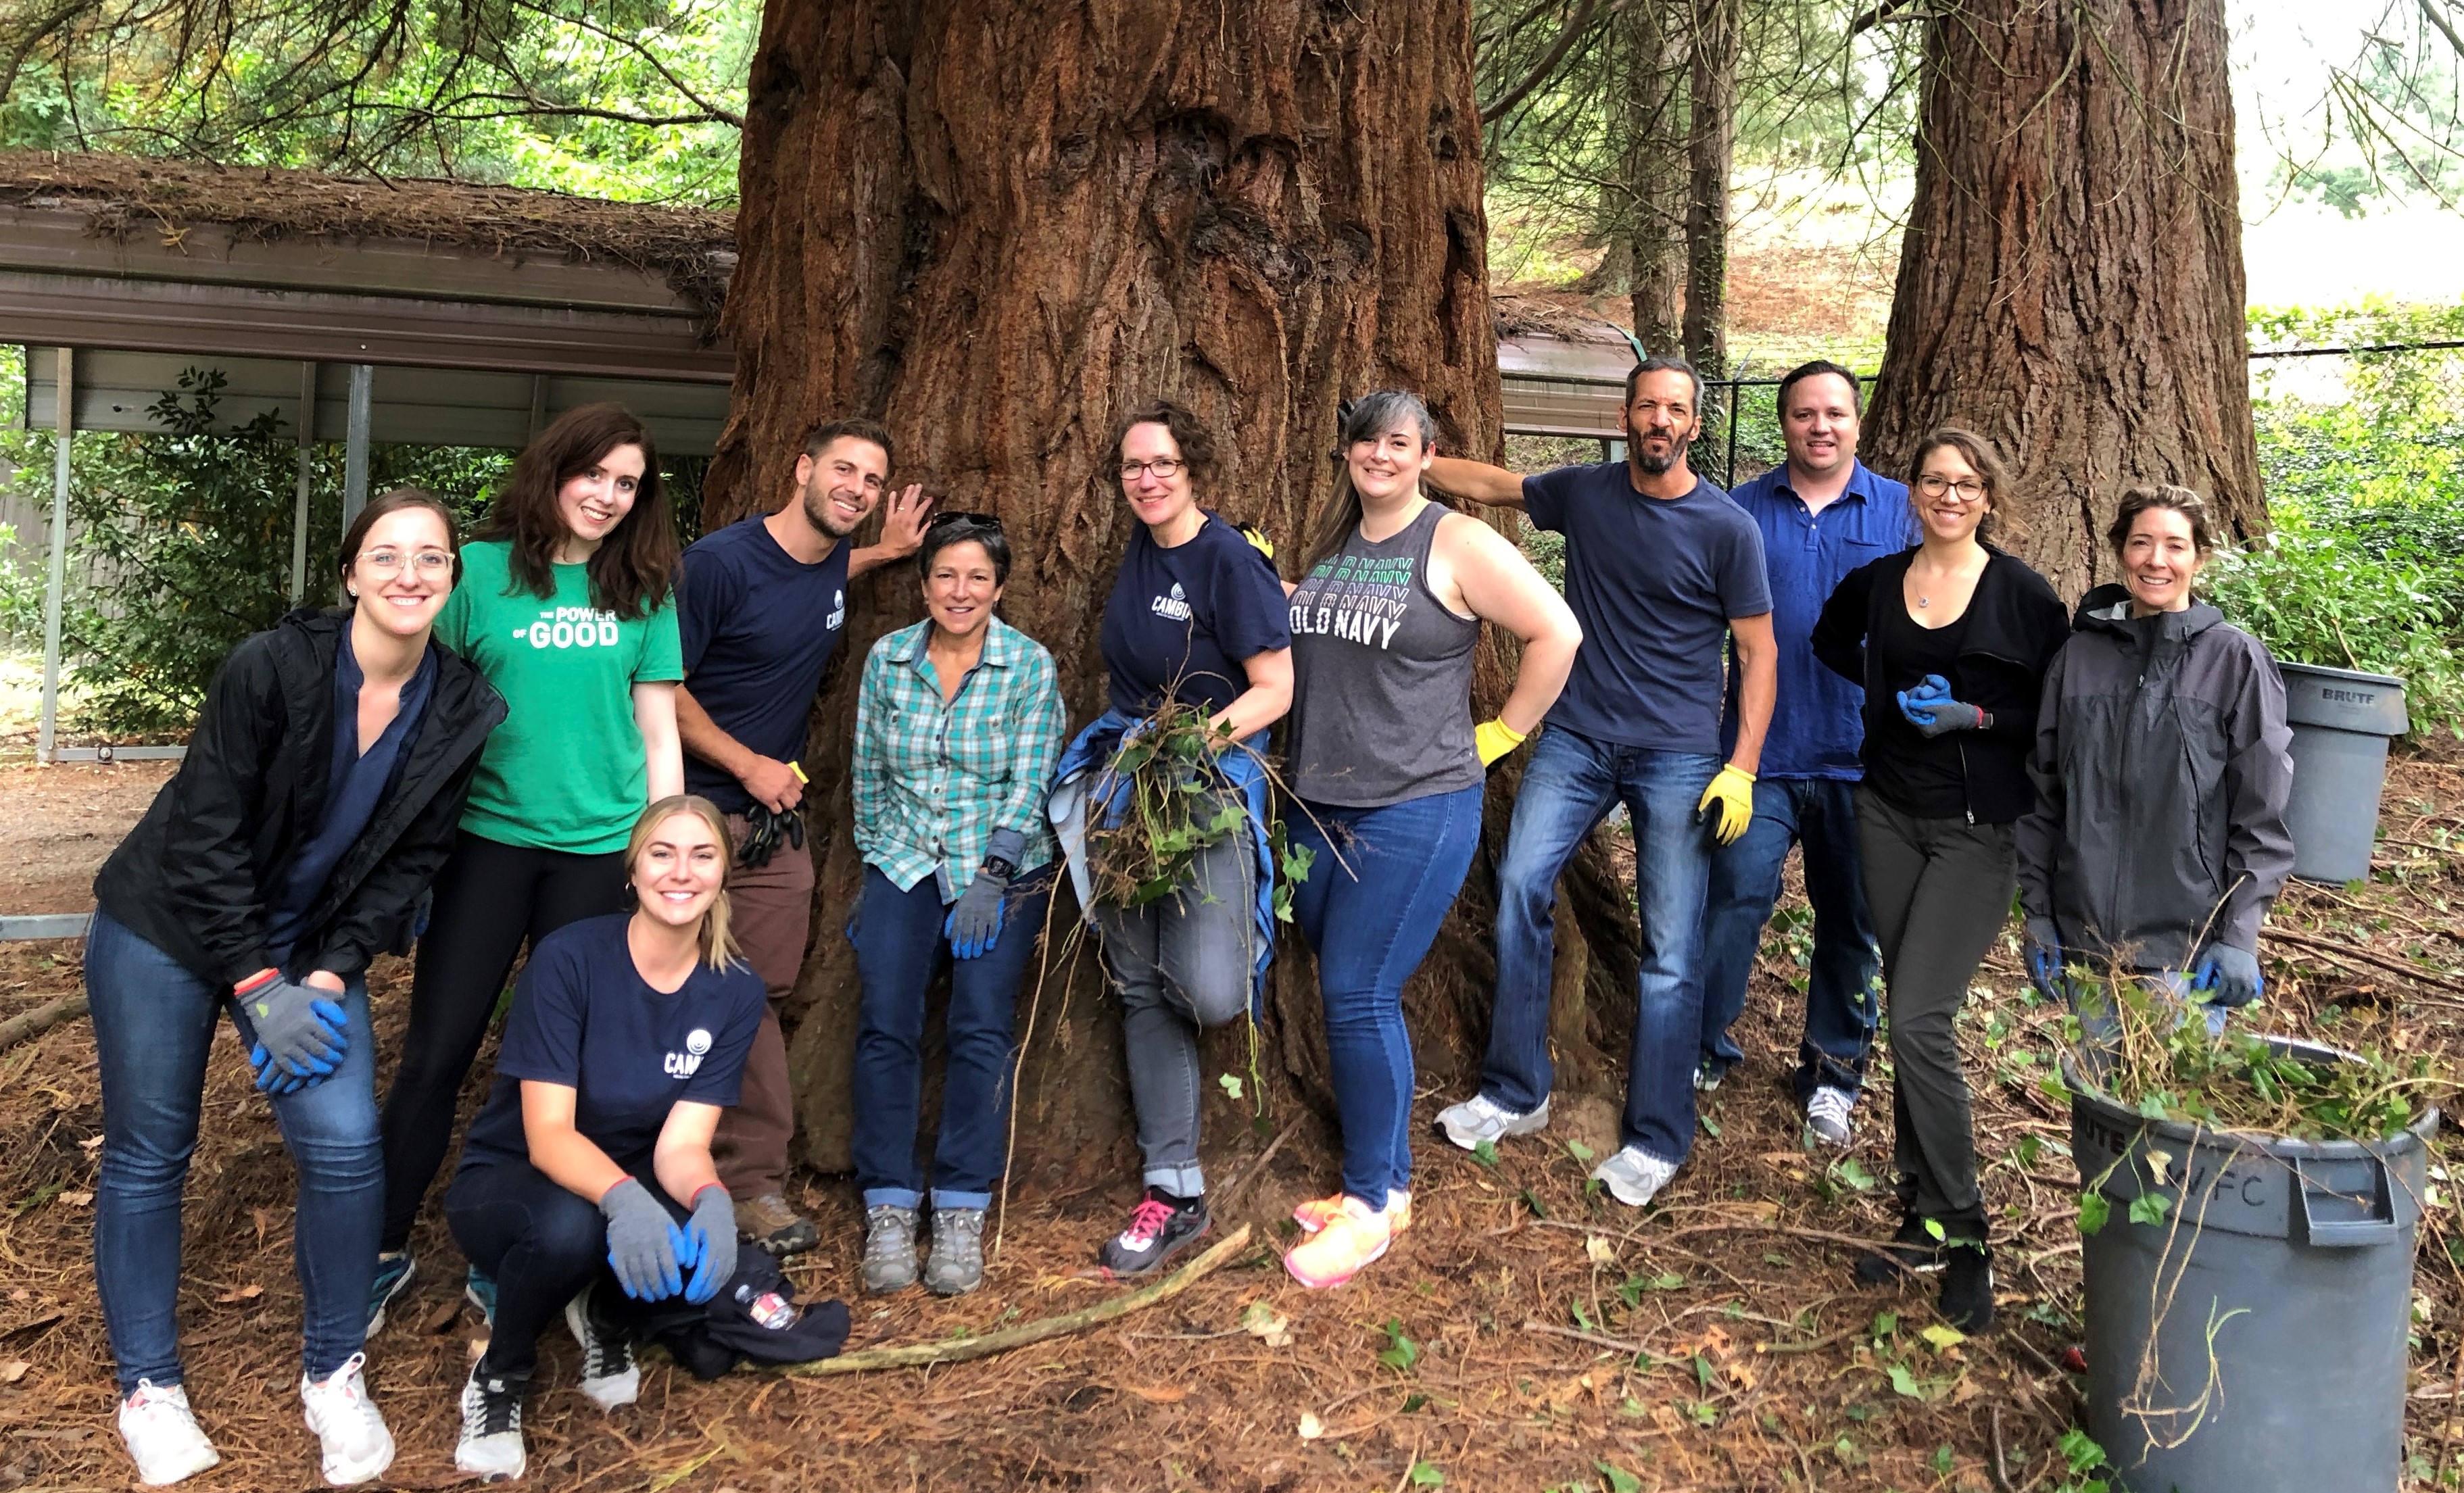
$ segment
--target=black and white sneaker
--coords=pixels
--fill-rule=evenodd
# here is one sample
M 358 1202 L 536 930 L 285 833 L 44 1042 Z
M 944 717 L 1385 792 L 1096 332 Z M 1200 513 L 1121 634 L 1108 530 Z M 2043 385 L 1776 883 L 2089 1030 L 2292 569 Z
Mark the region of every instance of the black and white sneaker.
M 475 1363 L 460 1397 L 461 1426 L 455 1456 L 456 1468 L 488 1482 L 511 1481 L 521 1477 L 527 1464 L 521 1427 L 521 1402 L 527 1381 L 510 1376 L 490 1374 Z
M 1145 1198 L 1133 1212 L 1129 1226 L 1099 1248 L 1099 1262 L 1105 1270 L 1115 1277 L 1142 1275 L 1153 1271 L 1173 1255 L 1205 1234 L 1211 1221 L 1203 1197 L 1179 1200 L 1151 1186 Z
M 583 1352 L 581 1393 L 601 1410 L 611 1412 L 637 1402 L 641 1378 L 627 1334 L 594 1311 L 598 1286 L 587 1287 L 565 1305 L 564 1321 Z

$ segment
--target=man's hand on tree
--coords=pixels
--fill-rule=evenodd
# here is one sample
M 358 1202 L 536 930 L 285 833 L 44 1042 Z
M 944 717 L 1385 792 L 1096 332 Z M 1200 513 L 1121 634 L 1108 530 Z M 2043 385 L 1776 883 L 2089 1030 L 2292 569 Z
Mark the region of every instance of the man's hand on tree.
M 879 547 L 902 556 L 912 556 L 919 549 L 935 499 L 922 494 L 920 484 L 911 484 L 888 499 Z
M 738 775 L 740 782 L 750 796 L 778 812 L 784 813 L 800 803 L 803 786 L 803 780 L 790 764 L 757 755 L 748 769 Z

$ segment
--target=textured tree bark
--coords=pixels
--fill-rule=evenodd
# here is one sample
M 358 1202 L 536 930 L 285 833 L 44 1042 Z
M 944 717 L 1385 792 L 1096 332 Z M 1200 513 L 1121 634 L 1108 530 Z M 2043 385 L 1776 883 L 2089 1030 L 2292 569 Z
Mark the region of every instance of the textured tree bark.
M 1680 0 L 1643 0 L 1620 18 L 1633 80 L 1627 93 L 1629 142 L 1624 174 L 1634 201 L 1631 210 L 1631 307 L 1636 336 L 1647 352 L 1662 355 L 1683 347 L 1683 293 L 1687 272 L 1684 230 L 1685 191 L 1671 165 L 1686 148 L 1683 80 L 1687 70 Z
M 1725 377 L 1727 366 L 1726 330 L 1728 211 L 1741 41 L 1739 0 L 1693 0 L 1687 23 L 1687 45 L 1690 61 L 1688 143 L 1689 173 L 1686 219 L 1687 283 L 1683 325 L 1685 353 L 1705 378 Z
M 1929 22 L 1916 188 L 1880 378 L 1867 421 L 1869 460 L 1895 471 L 1929 428 L 1967 425 L 1994 441 L 2018 477 L 2013 542 L 2070 596 L 2117 573 L 2101 536 L 2123 490 L 2139 480 L 2175 481 L 2204 494 L 2229 535 L 2257 534 L 2266 523 L 2248 394 L 2244 282 L 2225 20 L 2221 0 L 1971 0 Z
M 1192 405 L 1220 431 L 1223 468 L 1200 498 L 1233 521 L 1260 523 L 1295 548 L 1331 493 L 1334 408 L 1339 398 L 1387 384 L 1419 390 L 1439 417 L 1444 448 L 1493 457 L 1501 443 L 1467 6 L 1463 0 L 1280 1 L 1236 6 L 1067 0 L 855 0 L 830 5 L 773 0 L 752 72 L 736 274 L 723 321 L 738 361 L 733 412 L 708 477 L 711 523 L 783 500 L 803 429 L 831 412 L 882 417 L 897 439 L 896 480 L 921 480 L 947 507 L 999 514 L 1016 551 L 1002 614 L 1055 653 L 1074 724 L 1102 709 L 1099 613 L 1133 522 L 1101 464 L 1117 415 L 1159 394 Z M 847 747 L 862 646 L 921 614 L 912 578 L 901 571 L 854 588 L 847 651 L 817 709 L 808 820 L 821 863 L 816 926 L 793 1043 L 805 1157 L 830 1171 L 847 1165 L 848 1062 L 857 1004 L 852 953 L 842 935 L 861 872 L 847 825 Z M 1037 1008 L 1019 1095 L 1021 1170 L 1051 1184 L 1126 1165 L 1130 1118 L 1113 1007 L 1065 895 L 1046 946 L 1054 972 Z M 1438 955 L 1410 993 L 1415 1031 L 1434 1074 L 1459 1081 L 1485 1030 L 1486 986 L 1471 990 L 1463 955 Z M 1325 1097 L 1314 990 L 1294 936 L 1272 984 L 1262 1076 L 1271 1090 Z M 1248 1034 L 1236 1028 L 1209 1039 L 1208 1073 L 1249 1068 Z M 1233 1134 L 1249 1112 L 1209 1084 L 1209 1134 Z M 1493 647 L 1479 672 L 1484 704 L 1500 697 L 1506 675 Z

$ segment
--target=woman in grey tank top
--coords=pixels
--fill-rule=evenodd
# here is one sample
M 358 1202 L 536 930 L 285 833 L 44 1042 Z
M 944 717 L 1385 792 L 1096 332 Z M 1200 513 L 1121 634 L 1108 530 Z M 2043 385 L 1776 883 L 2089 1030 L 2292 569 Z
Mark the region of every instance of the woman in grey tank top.
M 1287 1271 L 1307 1287 L 1336 1286 L 1381 1255 L 1410 1220 L 1410 1113 L 1415 1069 L 1400 999 L 1461 887 L 1479 837 L 1485 768 L 1534 731 L 1568 677 L 1581 633 L 1565 603 L 1497 531 L 1430 501 L 1419 488 L 1436 435 L 1428 409 L 1412 394 L 1385 389 L 1350 406 L 1342 421 L 1335 499 L 1289 600 L 1294 685 L 1287 757 L 1288 785 L 1301 801 L 1290 838 L 1316 857 L 1295 895 L 1294 915 L 1315 952 L 1345 1154 L 1342 1191 L 1300 1205 L 1293 1216 L 1309 1237 L 1286 1256 Z M 1474 727 L 1470 702 L 1475 648 L 1485 620 L 1524 640 L 1518 681 L 1495 717 Z

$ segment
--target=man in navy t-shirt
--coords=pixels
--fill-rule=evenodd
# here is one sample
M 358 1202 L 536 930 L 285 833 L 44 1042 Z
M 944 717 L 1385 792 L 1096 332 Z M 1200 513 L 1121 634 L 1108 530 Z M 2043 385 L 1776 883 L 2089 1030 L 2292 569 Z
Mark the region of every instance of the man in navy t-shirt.
M 1621 1149 L 1593 1172 L 1617 1200 L 1639 1207 L 1672 1177 L 1691 1148 L 1702 990 L 1694 971 L 1712 848 L 1744 833 L 1775 686 L 1771 606 L 1759 531 L 1744 511 L 1691 472 L 1686 451 L 1699 428 L 1702 382 L 1683 360 L 1653 357 L 1629 375 L 1625 396 L 1626 462 L 1565 468 L 1529 478 L 1483 463 L 1439 457 L 1428 471 L 1433 487 L 1484 503 L 1524 508 L 1535 526 L 1566 535 L 1566 595 L 1585 635 L 1567 686 L 1548 716 L 1522 782 L 1499 875 L 1498 970 L 1491 1033 L 1479 1095 L 1440 1114 L 1441 1130 L 1465 1150 L 1545 1127 L 1552 1074 L 1548 1043 L 1555 882 L 1566 862 L 1617 801 L 1628 806 L 1636 848 L 1642 960 Z M 1743 701 L 1735 739 L 1722 761 L 1723 644 L 1733 637 Z
M 932 502 L 913 484 L 890 498 L 881 544 L 852 551 L 844 541 L 881 504 L 891 458 L 889 433 L 874 421 L 847 418 L 816 427 L 795 470 L 797 494 L 777 512 L 740 521 L 707 536 L 685 551 L 676 602 L 686 680 L 676 692 L 688 790 L 710 799 L 726 813 L 735 846 L 744 846 L 756 802 L 767 813 L 794 814 L 802 801 L 808 721 L 826 664 L 844 636 L 850 580 L 916 551 Z M 813 1247 L 818 1232 L 783 1199 L 794 1111 L 777 1004 L 792 990 L 803 960 L 814 882 L 813 858 L 802 847 L 781 845 L 763 867 L 737 866 L 729 881 L 735 937 L 769 992 L 770 1007 L 746 1063 L 740 1103 L 722 1119 L 713 1147 L 721 1179 L 737 1202 L 740 1232 L 761 1248 L 781 1255 Z
M 1730 494 L 1760 529 L 1771 589 L 1779 686 L 1754 789 L 1754 818 L 1746 835 L 1716 852 L 1703 916 L 1701 1088 L 1711 1089 L 1742 1054 L 1729 1039 L 1793 844 L 1802 844 L 1805 889 L 1815 919 L 1806 1012 L 1794 1086 L 1813 1137 L 1844 1147 L 1879 1013 L 1879 954 L 1864 898 L 1854 801 L 1860 767 L 1862 690 L 1816 661 L 1809 638 L 1824 604 L 1846 573 L 1921 540 L 1904 485 L 1874 473 L 1856 459 L 1861 404 L 1855 373 L 1837 363 L 1815 361 L 1789 372 L 1776 392 L 1787 460 Z

